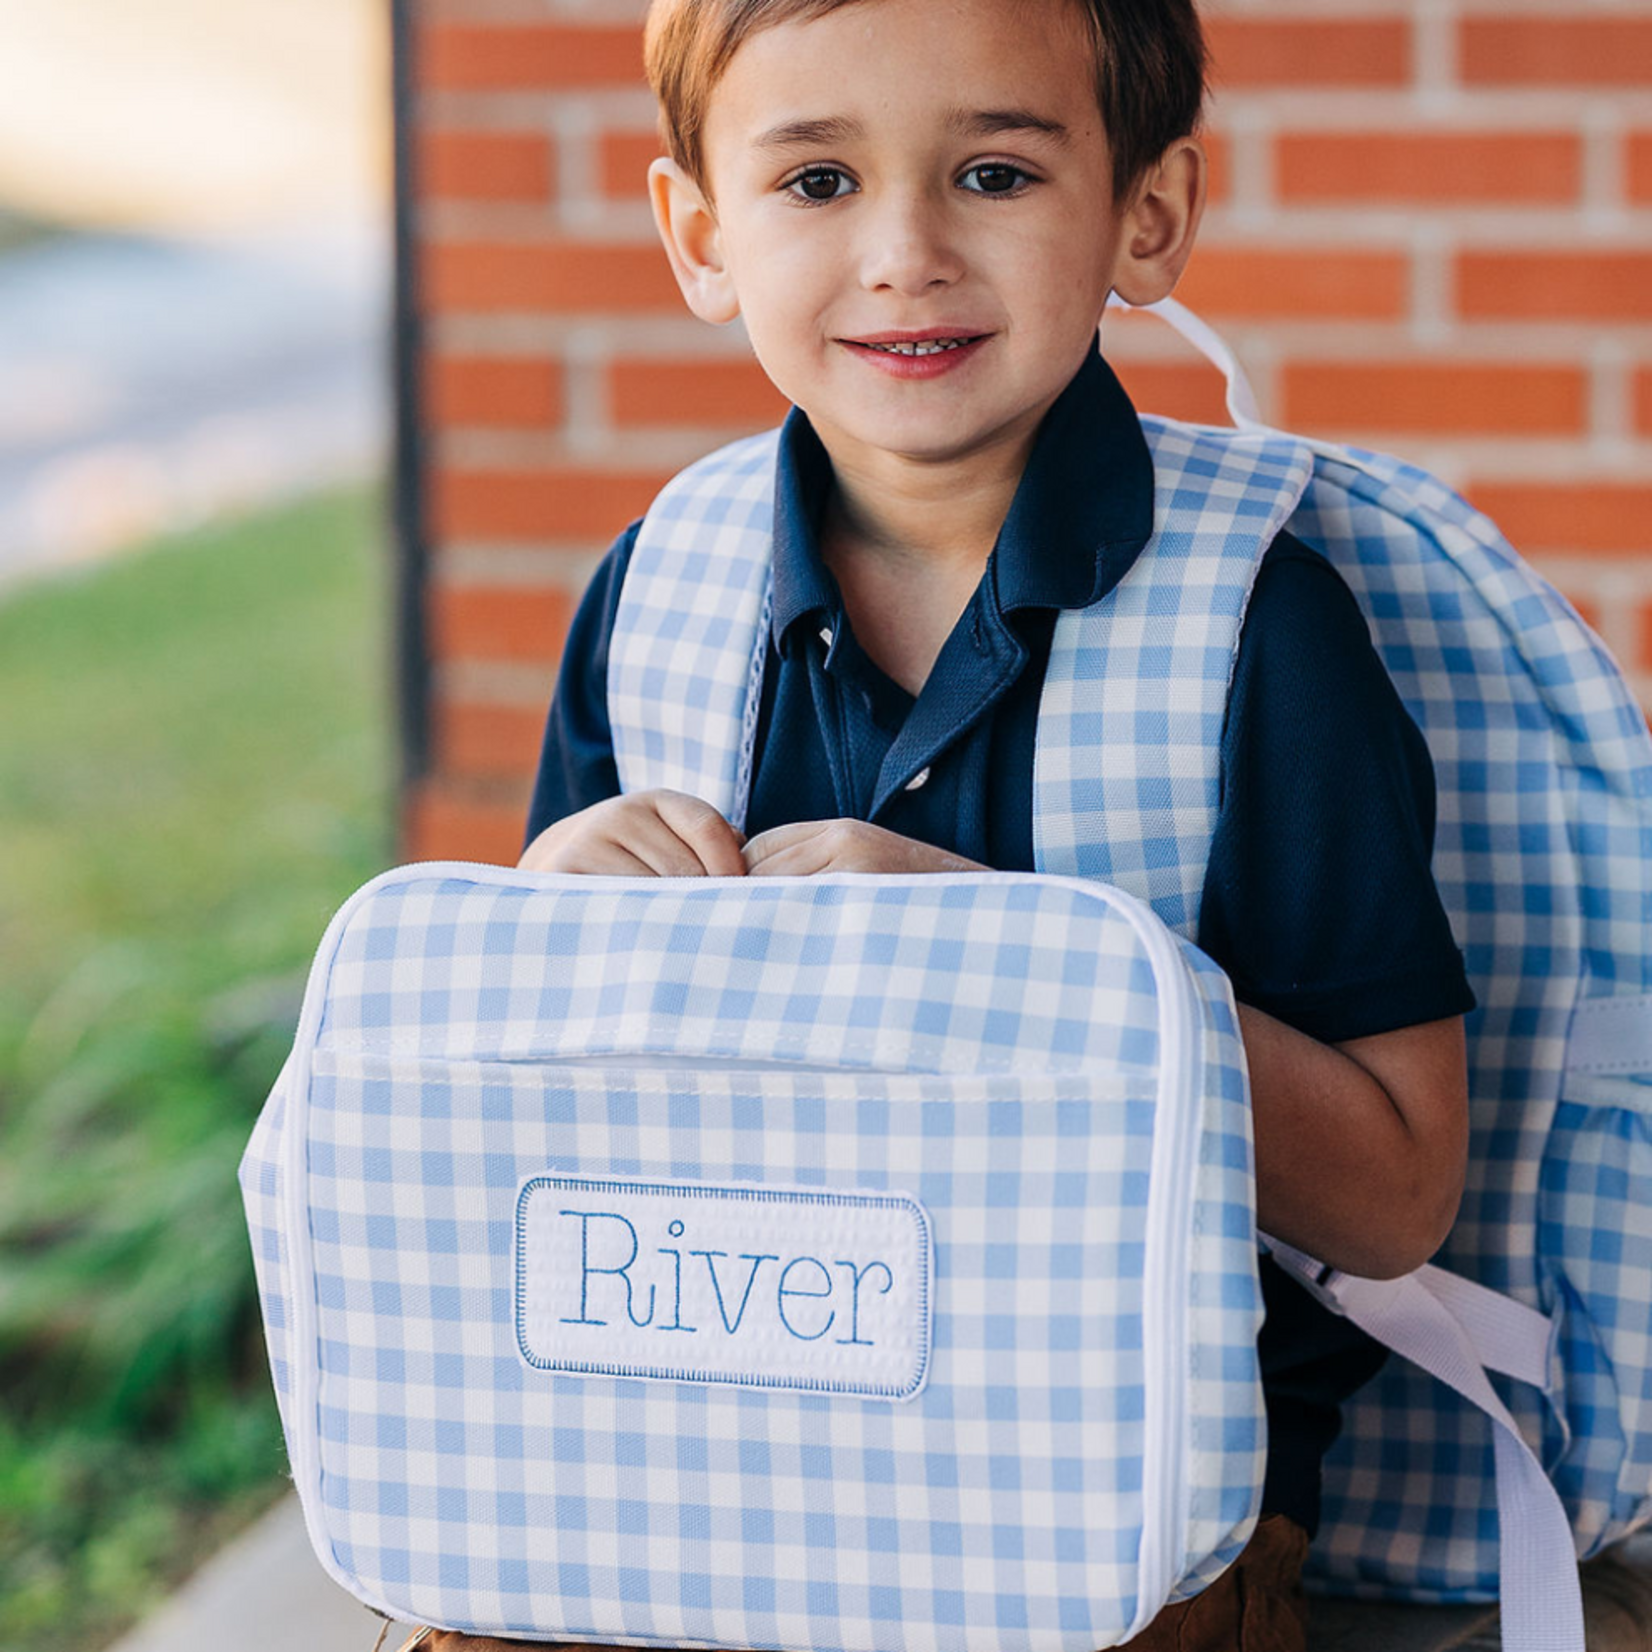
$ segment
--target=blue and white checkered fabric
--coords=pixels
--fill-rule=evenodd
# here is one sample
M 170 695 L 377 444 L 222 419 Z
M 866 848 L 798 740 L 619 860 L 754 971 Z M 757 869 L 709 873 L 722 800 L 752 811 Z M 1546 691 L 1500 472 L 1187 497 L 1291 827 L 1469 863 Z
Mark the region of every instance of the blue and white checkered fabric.
M 1440 797 L 1433 869 L 1481 1006 L 1469 1019 L 1473 1142 L 1463 1212 L 1439 1262 L 1549 1313 L 1557 1323 L 1553 1388 L 1546 1400 L 1511 1384 L 1506 1399 L 1561 1491 L 1585 1556 L 1652 1515 L 1652 1074 L 1566 1075 L 1568 1029 L 1577 1002 L 1652 990 L 1652 748 L 1643 718 L 1614 663 L 1561 597 L 1520 562 L 1493 525 L 1435 479 L 1392 458 L 1325 454 L 1292 530 L 1329 556 L 1362 602 L 1379 651 L 1432 752 Z M 1396 1361 L 1354 1401 L 1327 1469 L 1325 1520 L 1313 1565 L 1326 1586 L 1444 1600 L 1496 1598 L 1498 1565 L 1491 1436 L 1485 1417 L 1403 1362 Z
M 1263 1469 L 1248 1101 L 1232 996 L 1220 971 L 1123 895 L 1073 881 L 1022 877 L 610 881 L 429 865 L 386 874 L 344 908 L 317 957 L 293 1058 L 250 1146 L 242 1175 L 283 1414 L 313 1540 L 332 1575 L 381 1610 L 475 1631 L 659 1644 L 963 1652 L 994 1646 L 1092 1652 L 1227 1564 L 1251 1528 Z M 670 1184 L 906 1192 L 928 1211 L 934 1239 L 933 1354 L 926 1387 L 906 1401 L 688 1382 L 563 1375 L 523 1359 L 513 1326 L 513 1224 L 523 1187 L 549 1175 Z
M 624 791 L 665 788 L 707 798 L 738 825 L 743 825 L 764 651 L 754 648 L 767 634 L 777 430 L 734 443 L 699 461 L 668 484 L 650 509 L 636 541 L 610 642 L 608 693 L 616 763 Z
M 1040 871 L 1104 881 L 1145 899 L 1168 926 L 1191 938 L 1217 809 L 1219 740 L 1240 630 L 1262 553 L 1299 501 L 1313 467 L 1310 450 L 1281 436 L 1230 438 L 1151 418 L 1142 422 L 1156 466 L 1154 536 L 1127 576 L 1093 608 L 1060 616 L 1053 641 L 1039 713 L 1034 778 L 1035 863 Z M 736 823 L 743 821 L 767 636 L 766 592 L 772 551 L 775 437 L 772 433 L 721 449 L 675 478 L 649 510 L 636 540 L 610 646 L 609 709 L 620 780 L 626 791 L 669 788 L 703 797 Z
M 1108 605 L 1061 620 L 1040 716 L 1035 825 L 1042 869 L 1105 878 L 1146 898 L 1167 923 L 1189 934 L 1209 848 L 1222 701 L 1255 560 L 1306 483 L 1307 492 L 1286 525 L 1333 560 L 1360 600 L 1385 663 L 1432 750 L 1440 791 L 1434 870 L 1480 1002 L 1469 1023 L 1474 1137 L 1462 1216 L 1441 1261 L 1550 1315 L 1556 1323 L 1555 1378 L 1547 1400 L 1511 1389 L 1508 1402 L 1553 1471 L 1585 1555 L 1652 1517 L 1652 1071 L 1568 1072 L 1568 1030 L 1577 1006 L 1617 997 L 1641 1017 L 1652 985 L 1652 742 L 1617 667 L 1564 601 L 1520 561 L 1492 525 L 1429 475 L 1384 456 L 1318 449 L 1309 482 L 1301 448 L 1275 433 L 1234 434 L 1143 420 L 1155 457 L 1159 515 L 1150 552 Z M 1498 1567 L 1491 1438 L 1483 1417 L 1397 1359 L 1356 1403 L 1328 1469 L 1326 1523 L 1312 1563 L 1325 1587 L 1444 1600 L 1496 1598 Z M 716 734 L 727 750 L 678 767 L 679 783 L 642 763 L 621 771 L 627 785 L 682 783 L 731 811 L 739 807 L 740 748 L 733 732 Z M 738 555 L 767 562 L 768 496 L 748 509 Z M 749 668 L 756 634 L 748 622 L 725 633 L 727 681 Z M 1135 601 L 1137 629 L 1112 624 Z
M 1313 457 L 1305 447 L 1274 436 L 1229 438 L 1156 419 L 1142 420 L 1155 469 L 1155 533 L 1126 577 L 1097 604 L 1058 618 L 1040 704 L 1034 774 L 1035 863 L 1040 871 L 1095 879 L 1136 893 L 1176 932 L 1193 937 L 1219 802 L 1220 739 L 1241 629 L 1261 556 L 1296 505 L 1310 477 Z

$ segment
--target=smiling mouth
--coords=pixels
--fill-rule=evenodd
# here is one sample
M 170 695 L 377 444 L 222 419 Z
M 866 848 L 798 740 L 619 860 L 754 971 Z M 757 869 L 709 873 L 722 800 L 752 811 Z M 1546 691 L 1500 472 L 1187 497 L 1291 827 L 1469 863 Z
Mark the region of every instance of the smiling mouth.
M 885 342 L 860 341 L 861 347 L 879 352 L 911 357 L 933 355 L 957 349 L 974 342 L 981 335 L 911 341 Z

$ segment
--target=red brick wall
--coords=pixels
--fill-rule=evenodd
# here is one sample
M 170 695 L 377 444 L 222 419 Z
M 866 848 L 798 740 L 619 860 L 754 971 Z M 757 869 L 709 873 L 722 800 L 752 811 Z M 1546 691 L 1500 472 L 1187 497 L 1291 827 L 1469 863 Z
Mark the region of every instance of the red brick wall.
M 1222 326 L 1246 363 L 1270 419 L 1294 428 L 1379 445 L 1426 463 L 1464 488 L 1581 607 L 1652 694 L 1652 0 L 1206 0 L 1217 67 L 1211 122 L 1216 187 L 1202 242 L 1179 295 Z M 514 860 L 543 716 L 567 619 L 601 550 L 675 468 L 721 441 L 775 420 L 780 406 L 736 334 L 699 325 L 683 310 L 653 237 L 641 181 L 655 149 L 632 0 L 420 0 L 415 16 L 418 287 L 423 319 L 432 769 L 406 800 L 407 854 Z M 1219 416 L 1216 380 L 1156 323 L 1132 318 L 1113 326 L 1110 353 L 1143 407 L 1202 419 Z

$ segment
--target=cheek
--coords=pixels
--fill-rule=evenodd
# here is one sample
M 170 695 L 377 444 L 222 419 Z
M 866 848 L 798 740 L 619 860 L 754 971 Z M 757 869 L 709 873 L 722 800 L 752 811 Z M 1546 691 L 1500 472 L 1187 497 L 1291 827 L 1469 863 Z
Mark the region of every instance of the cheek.
M 810 348 L 824 326 L 824 316 L 837 290 L 825 250 L 808 244 L 807 237 L 776 237 L 764 240 L 754 238 L 730 247 L 730 262 L 745 324 L 761 357 L 795 356 Z

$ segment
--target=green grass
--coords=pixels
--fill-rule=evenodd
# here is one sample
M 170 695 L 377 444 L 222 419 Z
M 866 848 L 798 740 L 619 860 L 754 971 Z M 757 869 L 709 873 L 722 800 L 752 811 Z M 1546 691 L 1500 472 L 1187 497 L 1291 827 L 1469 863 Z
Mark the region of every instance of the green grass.
M 0 1647 L 52 1652 L 99 1646 L 277 1490 L 284 1465 L 257 1320 L 234 1166 L 290 1035 L 307 960 L 338 901 L 391 857 L 388 605 L 378 498 L 358 492 L 321 498 L 154 548 L 76 579 L 31 588 L 0 603 L 0 1042 L 0 1633 Z

